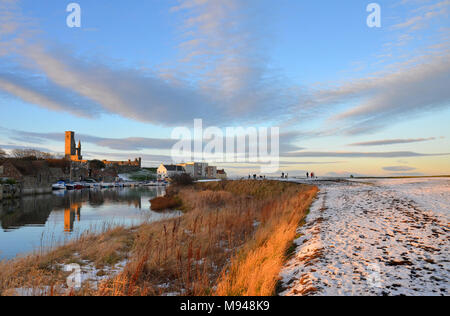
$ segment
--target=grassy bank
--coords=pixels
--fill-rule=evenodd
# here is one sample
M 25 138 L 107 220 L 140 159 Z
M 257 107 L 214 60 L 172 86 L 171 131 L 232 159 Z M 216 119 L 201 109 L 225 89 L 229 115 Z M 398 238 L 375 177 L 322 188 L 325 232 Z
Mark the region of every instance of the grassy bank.
M 128 229 L 116 228 L 96 236 L 84 235 L 76 241 L 47 253 L 0 264 L 0 295 L 14 294 L 14 288 L 34 288 L 45 289 L 43 294 L 47 295 L 64 293 L 65 279 L 68 274 L 60 269 L 61 264 L 75 263 L 93 265 L 102 274 L 107 274 L 111 267 L 120 262 L 127 262 L 122 271 L 95 285 L 85 282 L 81 290 L 69 292 L 73 295 L 274 295 L 280 270 L 295 237 L 296 231 L 317 191 L 317 187 L 272 181 L 225 181 L 221 182 L 201 183 L 184 187 L 171 187 L 169 194 L 181 200 L 184 216 Z

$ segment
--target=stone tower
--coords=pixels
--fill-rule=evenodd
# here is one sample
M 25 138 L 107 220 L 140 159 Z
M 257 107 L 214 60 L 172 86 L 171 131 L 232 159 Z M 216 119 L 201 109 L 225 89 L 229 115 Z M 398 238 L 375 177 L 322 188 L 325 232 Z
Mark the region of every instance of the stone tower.
M 76 150 L 76 153 L 80 161 L 82 159 L 81 148 L 81 141 L 79 141 L 78 146 Z
M 79 142 L 78 147 L 76 147 L 75 136 L 75 132 L 71 131 L 66 131 L 65 134 L 65 158 L 74 161 L 80 161 L 82 160 L 81 149 L 81 142 Z
M 72 131 L 66 131 L 65 134 L 65 154 L 66 158 L 70 158 L 72 156 L 76 155 L 75 139 L 74 137 L 75 133 Z

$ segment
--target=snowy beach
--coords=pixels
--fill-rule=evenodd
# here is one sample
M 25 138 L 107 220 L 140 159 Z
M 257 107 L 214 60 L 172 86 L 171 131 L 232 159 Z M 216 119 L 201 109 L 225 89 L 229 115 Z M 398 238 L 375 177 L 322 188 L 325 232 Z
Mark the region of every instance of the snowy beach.
M 449 240 L 450 232 L 449 224 L 450 212 L 450 178 L 426 178 L 424 179 L 375 179 L 348 181 L 317 181 L 320 191 L 317 199 L 312 206 L 305 225 L 298 229 L 297 250 L 281 272 L 283 291 L 280 295 L 450 295 L 449 281 L 450 271 L 449 256 L 450 244 Z

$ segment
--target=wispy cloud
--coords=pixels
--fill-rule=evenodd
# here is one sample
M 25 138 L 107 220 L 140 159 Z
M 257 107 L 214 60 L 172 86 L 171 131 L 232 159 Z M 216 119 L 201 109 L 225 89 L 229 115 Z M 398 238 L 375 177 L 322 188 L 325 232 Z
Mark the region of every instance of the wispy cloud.
M 169 149 L 175 144 L 176 140 L 161 138 L 128 137 L 124 138 L 110 138 L 100 137 L 81 133 L 76 135 L 76 138 L 85 143 L 94 144 L 98 146 L 121 151 L 135 151 L 147 149 L 157 149 L 161 150 L 165 149 Z M 44 133 L 30 132 L 18 130 L 6 129 L 0 127 L 0 133 L 11 139 L 22 142 L 30 142 L 42 144 L 52 141 L 64 143 L 65 138 L 64 133 Z
M 361 142 L 349 144 L 349 146 L 383 146 L 387 145 L 404 144 L 412 143 L 423 142 L 434 140 L 437 138 L 433 137 L 429 137 L 431 138 L 426 138 L 406 139 L 393 139 L 379 140 L 375 141 Z
M 393 158 L 416 157 L 439 156 L 450 155 L 450 153 L 419 153 L 408 151 L 379 152 L 312 152 L 305 151 L 307 152 L 298 152 L 286 154 L 282 155 L 285 157 L 295 158 L 306 157 L 334 157 L 357 158 Z
M 427 26 L 430 21 L 439 17 L 448 17 L 449 10 L 450 4 L 450 0 L 444 0 L 428 5 L 422 6 L 414 11 L 415 15 L 400 23 L 396 24 L 391 27 L 394 29 L 405 29 L 416 30 L 421 29 Z
M 130 137 L 120 138 L 114 138 L 102 137 L 81 133 L 77 133 L 75 137 L 83 142 L 81 143 L 89 143 L 98 146 L 121 151 L 157 150 L 168 150 L 172 148 L 178 140 L 177 139 L 163 138 Z M 60 142 L 63 143 L 65 139 L 64 133 L 42 133 L 11 129 L 4 128 L 0 126 L 0 135 L 4 136 L 15 141 L 27 143 L 44 144 L 50 141 Z M 286 132 L 280 134 L 279 141 L 280 148 L 279 149 L 281 154 L 300 150 L 304 149 L 293 144 L 292 143 L 298 138 L 298 133 L 294 132 Z M 223 145 L 228 142 L 225 136 L 222 141 Z M 203 144 L 206 145 L 210 140 L 204 140 Z
M 347 104 L 355 104 L 334 115 L 328 120 L 327 125 L 334 124 L 341 133 L 354 135 L 372 132 L 391 124 L 397 120 L 412 117 L 420 113 L 436 111 L 450 106 L 450 89 L 447 88 L 447 84 L 450 80 L 450 54 L 446 52 L 438 56 L 429 56 L 416 63 L 406 62 L 393 69 L 388 70 L 363 78 L 338 85 L 334 88 L 317 89 L 303 99 L 302 107 L 313 108 L 316 114 L 318 109 L 329 110 L 323 112 L 328 113 L 333 110 L 332 106 Z
M 416 170 L 416 168 L 405 166 L 386 166 L 388 167 L 383 167 L 383 170 L 388 171 L 398 172 L 411 171 Z
M 57 43 L 47 47 L 36 37 L 33 41 L 24 39 L 28 31 L 20 27 L 27 21 L 18 8 L 0 13 L 3 19 L 8 19 L 8 28 L 5 23 L 2 30 L 11 34 L 11 38 L 1 38 L 2 47 L 12 56 L 5 65 L 0 62 L 0 89 L 12 96 L 47 109 L 68 112 L 75 115 L 96 118 L 103 113 L 110 113 L 134 120 L 172 126 L 189 122 L 199 117 L 210 123 L 219 124 L 238 120 L 243 121 L 280 117 L 281 109 L 293 100 L 283 94 L 283 86 L 274 74 L 267 71 L 266 60 L 261 55 L 251 28 L 251 20 L 255 18 L 247 14 L 250 3 L 233 0 L 229 1 L 182 1 L 173 11 L 184 10 L 185 24 L 181 31 L 190 37 L 179 46 L 185 56 L 183 61 L 175 64 L 174 68 L 188 67 L 191 74 L 195 72 L 195 76 L 179 77 L 177 71 L 171 72 L 120 66 L 93 58 L 87 58 L 59 48 Z M 4 69 L 14 61 L 13 72 Z M 40 26 L 34 22 L 33 29 L 38 30 Z M 272 115 L 278 111 L 278 116 Z

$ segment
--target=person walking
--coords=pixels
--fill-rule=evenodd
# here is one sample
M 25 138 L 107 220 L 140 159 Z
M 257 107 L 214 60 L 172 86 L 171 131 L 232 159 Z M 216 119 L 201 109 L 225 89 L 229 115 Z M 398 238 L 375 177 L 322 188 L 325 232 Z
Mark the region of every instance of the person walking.
M 307 172 L 306 175 L 307 179 L 309 179 L 309 172 Z

